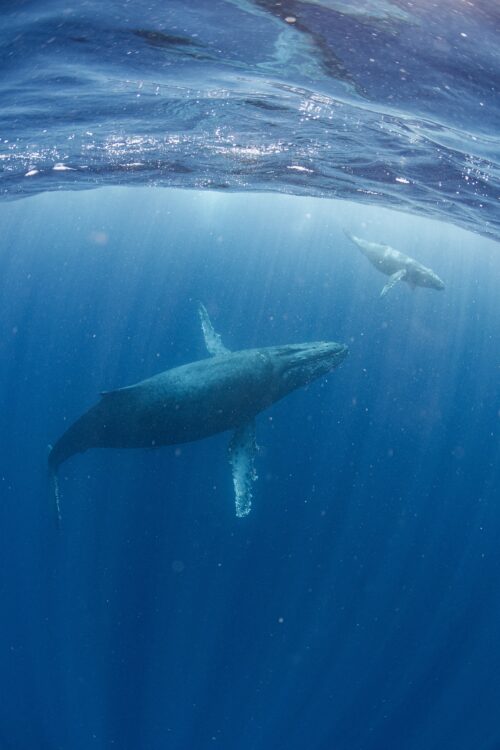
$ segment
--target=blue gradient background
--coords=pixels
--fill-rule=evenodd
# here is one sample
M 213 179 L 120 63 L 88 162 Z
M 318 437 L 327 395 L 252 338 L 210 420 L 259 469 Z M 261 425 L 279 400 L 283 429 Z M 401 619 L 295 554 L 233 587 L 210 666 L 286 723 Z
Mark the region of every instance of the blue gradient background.
M 494 749 L 500 747 L 497 713 L 500 696 L 498 457 L 500 317 L 498 248 L 491 242 L 443 224 L 347 203 L 301 198 L 112 188 L 85 193 L 56 193 L 0 205 L 0 397 L 1 673 L 0 746 L 4 750 L 172 749 L 277 750 Z M 258 418 L 258 474 L 251 516 L 235 519 L 225 434 L 194 444 L 154 451 L 93 451 L 70 460 L 61 469 L 64 523 L 58 534 L 47 504 L 46 447 L 104 390 L 125 385 L 167 368 L 205 356 L 195 305 L 203 299 L 226 345 L 233 349 L 327 338 L 348 343 L 351 352 L 342 367 L 326 379 L 288 397 Z M 443 293 L 398 286 L 383 300 L 378 297 L 385 280 L 343 235 L 343 227 L 374 241 L 388 242 L 434 268 L 447 284 Z

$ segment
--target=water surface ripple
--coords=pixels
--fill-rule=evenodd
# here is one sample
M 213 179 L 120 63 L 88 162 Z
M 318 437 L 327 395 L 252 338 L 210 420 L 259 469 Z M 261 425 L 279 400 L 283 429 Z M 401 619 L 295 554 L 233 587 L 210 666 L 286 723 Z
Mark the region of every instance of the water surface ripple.
M 499 52 L 500 12 L 496 0 L 404 2 L 400 0 L 237 0 L 189 1 L 89 0 L 69 6 L 64 0 L 6 0 L 0 11 L 0 194 L 5 198 L 26 196 L 40 191 L 134 184 L 234 190 L 275 191 L 376 203 L 449 221 L 495 238 L 500 238 Z

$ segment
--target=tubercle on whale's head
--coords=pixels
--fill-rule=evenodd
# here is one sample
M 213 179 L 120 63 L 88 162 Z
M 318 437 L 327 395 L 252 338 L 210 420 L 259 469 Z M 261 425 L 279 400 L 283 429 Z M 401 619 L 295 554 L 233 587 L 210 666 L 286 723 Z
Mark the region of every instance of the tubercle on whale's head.
M 347 355 L 348 349 L 346 345 L 335 342 L 325 342 L 321 341 L 289 345 L 281 347 L 273 347 L 270 351 L 274 365 L 280 380 L 280 390 L 286 393 L 304 386 L 339 366 Z

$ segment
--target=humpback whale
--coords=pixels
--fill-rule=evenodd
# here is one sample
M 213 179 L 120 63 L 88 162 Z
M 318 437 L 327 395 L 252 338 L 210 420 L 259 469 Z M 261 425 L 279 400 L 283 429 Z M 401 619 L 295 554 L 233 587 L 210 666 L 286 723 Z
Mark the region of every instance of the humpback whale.
M 348 351 L 345 345 L 333 342 L 318 342 L 269 347 L 229 352 L 214 329 L 204 306 L 199 304 L 199 313 L 206 347 L 211 357 L 165 371 L 133 385 L 101 394 L 101 400 L 72 424 L 49 451 L 48 464 L 57 515 L 60 520 L 60 508 L 57 472 L 60 465 L 75 454 L 94 448 L 150 448 L 194 441 L 228 430 L 233 431 L 229 446 L 229 456 L 232 472 L 237 516 L 246 516 L 251 510 L 252 482 L 257 478 L 253 464 L 257 449 L 255 437 L 255 418 L 258 413 L 296 389 L 304 386 L 335 368 L 343 361 Z
M 436 273 L 409 256 L 389 246 L 367 241 L 345 232 L 346 236 L 357 245 L 360 250 L 377 269 L 390 277 L 388 281 L 383 288 L 380 295 L 382 297 L 399 281 L 406 281 L 413 290 L 417 286 L 442 290 L 446 286 Z

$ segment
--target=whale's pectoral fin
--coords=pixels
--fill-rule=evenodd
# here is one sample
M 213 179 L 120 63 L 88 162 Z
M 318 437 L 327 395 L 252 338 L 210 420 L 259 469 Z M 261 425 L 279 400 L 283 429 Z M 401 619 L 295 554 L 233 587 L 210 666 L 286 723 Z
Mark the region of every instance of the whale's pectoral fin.
M 251 420 L 235 430 L 229 445 L 229 459 L 231 464 L 235 496 L 236 516 L 241 517 L 248 515 L 251 509 L 252 491 L 252 483 L 258 478 L 254 466 L 254 461 L 257 451 L 255 432 L 255 421 Z
M 389 277 L 389 281 L 386 283 L 381 292 L 380 297 L 384 297 L 387 293 L 396 283 L 405 278 L 406 274 L 406 270 L 402 269 L 393 274 Z
M 205 306 L 200 302 L 198 309 L 199 314 L 206 347 L 210 355 L 215 356 L 219 356 L 230 353 L 230 350 L 226 348 L 222 342 L 221 337 L 214 329 Z

